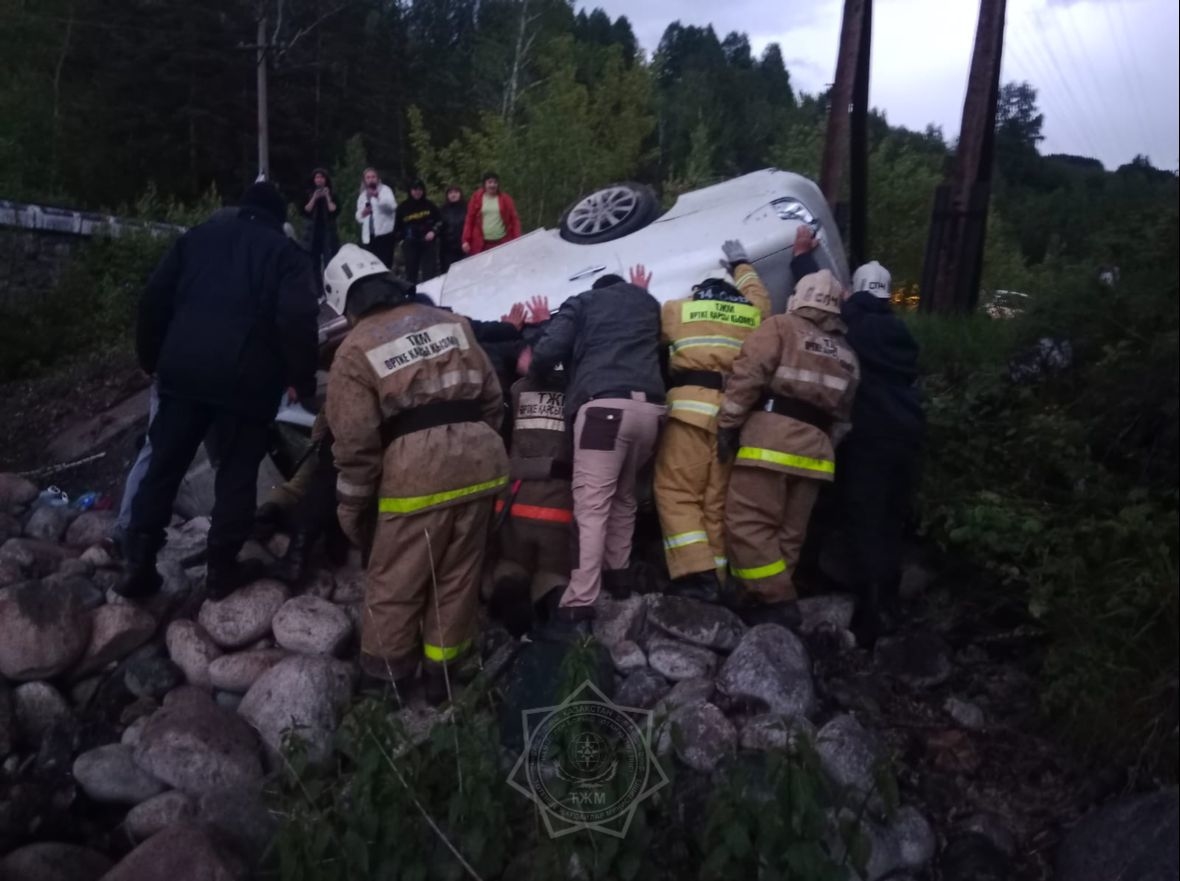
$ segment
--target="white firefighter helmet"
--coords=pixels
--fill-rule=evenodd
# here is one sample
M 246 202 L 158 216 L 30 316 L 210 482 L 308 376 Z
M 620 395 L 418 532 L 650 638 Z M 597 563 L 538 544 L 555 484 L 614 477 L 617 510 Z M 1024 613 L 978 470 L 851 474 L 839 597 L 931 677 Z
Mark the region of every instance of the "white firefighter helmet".
M 794 293 L 786 305 L 789 313 L 801 308 L 808 307 L 839 315 L 843 298 L 843 288 L 830 270 L 824 269 L 806 276 L 799 280 Z
M 349 243 L 343 245 L 326 267 L 324 273 L 324 284 L 327 305 L 339 314 L 344 315 L 349 290 L 354 283 L 363 278 L 388 273 L 389 269 L 383 262 L 371 253 L 354 244 Z
M 888 270 L 875 260 L 858 267 L 853 277 L 852 292 L 857 293 L 866 291 L 878 298 L 887 299 L 891 296 L 891 276 Z

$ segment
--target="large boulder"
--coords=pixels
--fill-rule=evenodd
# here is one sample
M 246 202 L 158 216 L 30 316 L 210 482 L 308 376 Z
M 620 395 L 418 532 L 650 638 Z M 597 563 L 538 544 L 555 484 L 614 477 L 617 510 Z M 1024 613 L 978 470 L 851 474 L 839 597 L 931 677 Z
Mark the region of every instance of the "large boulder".
M 269 810 L 260 793 L 225 792 L 208 792 L 200 798 L 197 807 L 197 816 L 200 821 L 208 825 L 231 850 L 251 867 L 255 866 L 265 854 L 278 829 L 278 818 Z
M 665 678 L 647 667 L 643 667 L 629 674 L 618 687 L 613 701 L 620 706 L 641 709 L 651 709 L 669 692 L 669 684 Z
M 852 715 L 839 715 L 832 719 L 819 730 L 815 745 L 824 772 L 837 785 L 849 793 L 851 798 L 860 799 L 878 791 L 878 782 L 881 774 L 888 772 L 885 753 L 878 739 Z M 874 795 L 871 804 L 880 805 L 880 796 Z
M 760 751 L 796 751 L 803 740 L 810 742 L 814 740 L 815 730 L 811 722 L 802 716 L 790 717 L 769 713 L 754 716 L 744 720 L 741 726 L 739 740 L 740 746 L 744 749 Z
M 137 765 L 133 757 L 133 748 L 120 743 L 97 747 L 78 756 L 73 765 L 73 776 L 86 794 L 95 801 L 105 803 L 136 805 L 164 791 L 165 785 Z
M 672 745 L 678 758 L 685 764 L 697 771 L 707 773 L 712 771 L 720 761 L 734 752 L 737 736 L 734 726 L 716 706 L 710 703 L 684 705 L 674 711 L 669 718 Z
M 155 796 L 133 807 L 127 814 L 124 821 L 124 828 L 133 842 L 141 842 L 173 824 L 193 819 L 197 816 L 197 805 L 193 798 L 174 789 Z
M 24 681 L 51 678 L 70 668 L 83 655 L 89 640 L 91 622 L 76 593 L 60 585 L 41 585 L 32 582 L 0 598 L 0 674 L 11 680 Z
M 648 663 L 652 669 L 671 681 L 678 681 L 709 676 L 715 670 L 717 655 L 705 648 L 661 637 L 653 637 L 648 643 Z
M 217 689 L 240 694 L 244 694 L 263 673 L 288 656 L 288 652 L 281 649 L 258 649 L 219 656 L 209 665 L 209 675 L 212 686 Z
M 195 689 L 180 689 L 144 726 L 134 750 L 135 761 L 141 768 L 175 788 L 192 795 L 221 790 L 255 790 L 261 785 L 263 773 L 258 740 L 253 730 L 237 715 L 218 706 L 211 697 Z
M 0 545 L 2 545 L 11 538 L 18 537 L 22 534 L 23 530 L 21 523 L 15 516 L 0 509 Z
M 647 596 L 647 622 L 663 633 L 679 641 L 722 651 L 730 651 L 736 647 L 746 629 L 740 618 L 730 610 L 718 605 L 673 595 L 653 594 Z
M 0 546 L 0 562 L 7 561 L 22 571 L 37 577 L 44 577 L 56 571 L 64 560 L 77 556 L 77 552 L 54 542 L 44 541 L 26 537 L 18 537 L 10 539 Z
M 257 640 L 270 632 L 272 621 L 279 610 L 288 599 L 288 588 L 280 582 L 268 579 L 255 582 L 237 591 L 220 601 L 206 600 L 201 607 L 197 620 L 217 645 L 224 649 L 240 648 Z
M 1129 796 L 1117 799 L 1088 813 L 1066 835 L 1058 851 L 1056 865 L 1058 881 L 1174 881 L 1180 874 L 1180 797 L 1175 787 L 1159 792 Z
M 330 756 L 332 739 L 342 713 L 349 703 L 353 684 L 353 670 L 348 664 L 325 656 L 295 655 L 281 661 L 261 675 L 248 691 L 239 707 L 239 713 L 255 727 L 273 755 L 282 750 L 284 736 L 288 733 L 302 742 L 308 757 L 313 762 L 322 762 Z
M 30 748 L 36 748 L 52 728 L 70 717 L 71 713 L 68 703 L 63 695 L 51 684 L 43 681 L 33 681 L 20 684 L 13 691 L 14 714 L 19 742 Z
M 122 659 L 149 640 L 155 632 L 156 622 L 152 615 L 140 608 L 130 604 L 101 606 L 90 613 L 91 623 L 91 633 L 88 647 L 74 671 L 75 675 L 82 676 L 101 669 L 111 662 Z
M 44 841 L 23 846 L 11 852 L 0 861 L 0 878 L 4 881 L 99 881 L 112 866 L 111 861 L 104 855 L 87 847 L 55 841 Z
M 272 627 L 275 639 L 279 646 L 294 653 L 333 655 L 339 653 L 351 634 L 352 626 L 347 614 L 338 606 L 327 600 L 313 595 L 306 594 L 287 600 L 273 617 Z
M 181 822 L 167 827 L 138 846 L 111 870 L 101 881 L 243 881 L 248 875 L 246 866 L 223 845 L 205 824 Z
M 623 600 L 613 600 L 604 591 L 595 604 L 596 615 L 593 625 L 594 637 L 609 650 L 626 640 L 638 642 L 642 634 L 645 617 L 645 604 L 642 596 L 635 595 Z
M 54 507 L 43 505 L 36 508 L 26 522 L 24 532 L 30 538 L 47 542 L 59 542 L 65 534 L 68 527 L 77 512 L 67 507 Z
M 637 670 L 647 667 L 647 657 L 641 648 L 634 642 L 627 640 L 621 642 L 610 650 L 611 661 L 616 671 L 625 676 Z
M 808 716 L 815 711 L 816 701 L 810 658 L 801 641 L 789 629 L 773 624 L 761 624 L 750 629 L 722 666 L 717 678 L 717 688 L 732 701 L 752 706 L 756 710 L 763 710 L 787 716 Z
M 171 622 L 166 631 L 165 640 L 170 658 L 181 670 L 189 684 L 201 687 L 211 687 L 209 669 L 211 662 L 222 654 L 220 649 L 201 625 L 190 620 L 179 620 Z
M 68 545 L 78 548 L 89 548 L 100 544 L 111 536 L 117 516 L 116 511 L 87 511 L 82 513 L 71 522 L 65 534 L 65 540 Z
M 825 627 L 844 631 L 850 627 L 855 610 L 856 600 L 851 594 L 835 593 L 805 597 L 798 600 L 798 608 L 802 619 L 801 632 L 808 633 Z
M 0 473 L 0 512 L 11 512 L 31 503 L 39 494 L 37 486 L 30 481 L 13 473 Z

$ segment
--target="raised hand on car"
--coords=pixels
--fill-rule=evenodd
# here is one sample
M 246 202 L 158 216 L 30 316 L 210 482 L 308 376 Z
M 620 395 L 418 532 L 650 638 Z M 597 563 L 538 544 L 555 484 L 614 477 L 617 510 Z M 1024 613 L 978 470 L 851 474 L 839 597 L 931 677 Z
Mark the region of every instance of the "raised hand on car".
M 528 302 L 529 317 L 527 323 L 530 324 L 540 324 L 551 319 L 551 314 L 547 297 L 538 295 L 531 298 Z
M 630 282 L 639 287 L 648 290 L 653 274 L 645 269 L 645 265 L 639 264 L 630 268 L 629 274 Z
M 723 243 L 722 248 L 725 258 L 726 268 L 732 267 L 740 263 L 751 263 L 750 258 L 740 240 L 728 240 Z
M 793 253 L 795 257 L 809 252 L 813 250 L 818 246 L 819 242 L 810 226 L 806 224 L 802 224 L 797 227 L 793 247 Z
M 513 304 L 509 312 L 501 317 L 501 320 L 512 325 L 519 331 L 524 327 L 526 314 L 526 306 L 521 301 Z

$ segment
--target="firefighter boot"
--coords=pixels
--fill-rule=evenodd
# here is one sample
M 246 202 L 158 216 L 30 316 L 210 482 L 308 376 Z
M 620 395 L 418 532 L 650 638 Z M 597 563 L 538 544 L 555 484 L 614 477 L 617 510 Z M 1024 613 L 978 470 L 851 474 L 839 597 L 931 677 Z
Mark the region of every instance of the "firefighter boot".
M 127 563 L 126 575 L 114 589 L 120 595 L 129 598 L 141 598 L 156 594 L 162 585 L 163 581 L 156 568 L 156 561 L 161 542 L 152 536 L 142 533 L 129 531 L 125 537 L 123 545 Z
M 714 570 L 692 574 L 673 581 L 674 595 L 714 604 L 720 603 L 721 593 L 720 583 Z

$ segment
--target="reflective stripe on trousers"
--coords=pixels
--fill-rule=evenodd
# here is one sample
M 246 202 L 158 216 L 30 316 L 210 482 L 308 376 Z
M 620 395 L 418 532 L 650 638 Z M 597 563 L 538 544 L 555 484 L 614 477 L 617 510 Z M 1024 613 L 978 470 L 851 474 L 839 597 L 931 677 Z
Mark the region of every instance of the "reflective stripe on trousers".
M 734 576 L 747 581 L 751 581 L 769 578 L 786 572 L 787 565 L 784 559 L 780 558 L 772 562 L 758 567 L 744 568 L 732 567 L 731 571 Z
M 468 639 L 455 646 L 438 646 L 424 643 L 423 652 L 426 659 L 438 663 L 443 663 L 454 660 L 466 652 L 472 646 L 472 641 Z
M 743 446 L 739 450 L 736 457 L 736 461 L 760 461 L 788 467 L 828 474 L 835 474 L 835 463 L 829 460 L 819 459 L 767 449 Z
M 502 488 L 508 484 L 508 476 L 503 476 L 487 481 L 453 490 L 413 497 L 388 497 L 379 499 L 379 512 L 384 513 L 403 514 L 412 513 L 489 490 Z

